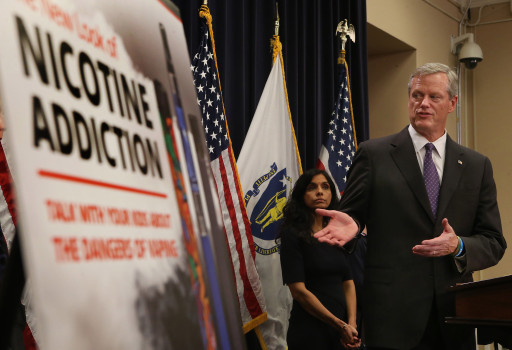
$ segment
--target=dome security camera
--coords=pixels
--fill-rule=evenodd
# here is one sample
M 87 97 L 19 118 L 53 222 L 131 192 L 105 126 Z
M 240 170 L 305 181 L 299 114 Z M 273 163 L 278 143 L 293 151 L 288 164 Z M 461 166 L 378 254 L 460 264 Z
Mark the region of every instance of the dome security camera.
M 477 43 L 467 41 L 461 48 L 458 57 L 459 61 L 465 64 L 466 69 L 473 69 L 477 66 L 478 62 L 482 61 L 483 57 L 482 50 Z
M 477 66 L 478 62 L 483 61 L 483 54 L 481 49 L 479 45 L 474 42 L 472 33 L 468 33 L 455 38 L 456 37 L 451 36 L 451 49 L 452 53 L 458 55 L 458 60 L 463 63 L 467 69 L 473 69 Z

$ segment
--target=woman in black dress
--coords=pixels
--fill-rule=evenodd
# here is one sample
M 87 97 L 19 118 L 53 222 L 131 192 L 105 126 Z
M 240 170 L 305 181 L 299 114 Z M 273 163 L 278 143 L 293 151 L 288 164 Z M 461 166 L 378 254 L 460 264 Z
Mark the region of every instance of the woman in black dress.
M 335 186 L 329 175 L 324 170 L 310 169 L 300 176 L 284 209 L 284 219 L 280 230 L 281 242 L 281 262 L 283 283 L 288 285 L 293 298 L 293 303 L 287 336 L 288 350 L 306 349 L 327 350 L 349 348 L 357 348 L 360 344 L 356 327 L 356 293 L 346 253 L 340 248 L 319 242 L 311 236 L 327 225 L 326 218 L 315 213 L 315 208 L 333 209 L 337 207 L 338 199 Z

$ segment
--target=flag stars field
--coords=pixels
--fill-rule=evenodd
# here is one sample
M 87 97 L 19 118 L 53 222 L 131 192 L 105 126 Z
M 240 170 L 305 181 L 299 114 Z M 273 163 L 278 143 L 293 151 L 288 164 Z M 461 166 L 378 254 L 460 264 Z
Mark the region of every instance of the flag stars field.
M 319 159 L 324 168 L 330 172 L 334 180 L 339 191 L 342 192 L 345 186 L 347 173 L 355 153 L 355 147 L 353 133 L 351 107 L 346 67 L 342 67 L 340 87 L 329 124 L 328 136 L 324 141 L 321 153 Z
M 229 143 L 229 139 L 224 126 L 225 120 L 223 112 L 219 83 L 217 77 L 215 63 L 213 54 L 210 50 L 210 45 L 205 44 L 200 47 L 201 51 L 195 55 L 192 63 L 191 70 L 194 76 L 194 82 L 198 97 L 197 101 L 202 111 L 203 116 L 202 121 L 203 126 L 208 137 L 206 139 L 207 147 L 212 159 L 217 158 Z M 204 38 L 208 39 L 210 36 L 206 32 Z

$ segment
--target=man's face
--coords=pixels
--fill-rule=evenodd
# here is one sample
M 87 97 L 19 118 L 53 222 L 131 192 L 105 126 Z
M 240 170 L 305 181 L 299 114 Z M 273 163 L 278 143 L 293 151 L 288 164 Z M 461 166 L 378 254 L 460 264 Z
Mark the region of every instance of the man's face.
M 443 135 L 445 128 L 448 114 L 454 110 L 456 105 L 457 96 L 450 98 L 448 91 L 448 79 L 446 74 L 442 73 L 436 73 L 427 75 L 415 77 L 412 81 L 408 104 L 410 123 L 416 131 L 430 141 L 434 141 Z

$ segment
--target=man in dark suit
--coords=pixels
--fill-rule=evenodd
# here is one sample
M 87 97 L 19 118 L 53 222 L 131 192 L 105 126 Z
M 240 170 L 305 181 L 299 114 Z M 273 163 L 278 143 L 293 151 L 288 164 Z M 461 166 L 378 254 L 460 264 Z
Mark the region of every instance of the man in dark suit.
M 447 288 L 457 283 L 472 281 L 472 272 L 495 265 L 503 256 L 506 246 L 502 231 L 491 164 L 488 158 L 453 141 L 445 131 L 447 116 L 456 108 L 457 94 L 457 75 L 444 64 L 430 63 L 420 67 L 412 74 L 409 83 L 409 113 L 410 125 L 397 134 L 361 143 L 353 161 L 341 205 L 341 211 L 316 210 L 322 214 L 331 217 L 329 225 L 315 235 L 319 240 L 342 246 L 353 238 L 363 227 L 367 227 L 367 252 L 365 266 L 363 300 L 366 343 L 370 349 L 451 349 L 475 349 L 474 329 L 445 325 L 444 318 L 455 313 L 454 296 L 447 293 Z

